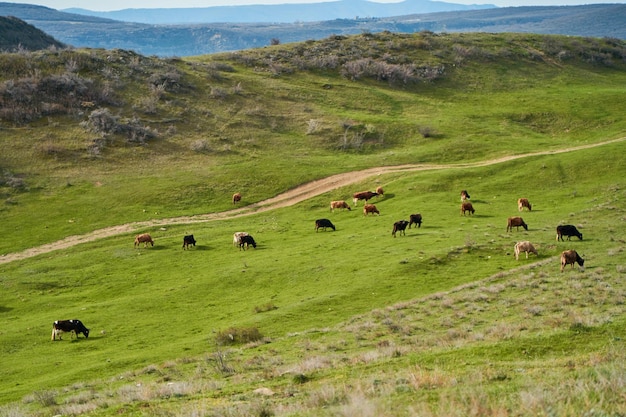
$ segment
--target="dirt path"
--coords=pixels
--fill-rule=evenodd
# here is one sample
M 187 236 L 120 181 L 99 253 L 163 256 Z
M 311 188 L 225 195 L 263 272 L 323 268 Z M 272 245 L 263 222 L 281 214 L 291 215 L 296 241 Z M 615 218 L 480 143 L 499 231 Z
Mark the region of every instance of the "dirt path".
M 601 146 L 626 140 L 626 136 L 614 140 L 558 150 L 545 151 L 504 157 L 476 162 L 444 165 L 432 164 L 415 164 L 369 168 L 364 170 L 339 174 L 304 184 L 273 197 L 244 207 L 222 212 L 191 216 L 187 216 L 131 223 L 104 228 L 82 235 L 70 236 L 58 241 L 25 250 L 0 256 L 0 264 L 24 259 L 108 237 L 132 232 L 139 229 L 172 225 L 200 223 L 209 221 L 246 216 L 271 210 L 290 206 L 337 188 L 360 182 L 368 178 L 384 174 L 433 170 L 469 168 L 488 166 L 522 158 L 544 155 L 549 155 L 575 151 Z

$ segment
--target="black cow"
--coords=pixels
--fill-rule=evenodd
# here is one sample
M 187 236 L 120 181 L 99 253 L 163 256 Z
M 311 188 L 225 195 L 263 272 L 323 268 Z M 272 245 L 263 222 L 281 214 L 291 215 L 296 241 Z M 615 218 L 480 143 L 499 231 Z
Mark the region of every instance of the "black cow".
M 326 230 L 326 228 L 332 228 L 335 232 L 336 228 L 330 220 L 326 219 L 319 219 L 315 221 L 315 228 L 316 232 L 317 232 L 319 228 L 324 228 L 322 229 Z
M 400 235 L 404 234 L 405 236 L 405 231 L 407 227 L 409 224 L 409 222 L 405 220 L 401 220 L 396 222 L 395 222 L 393 226 L 392 236 L 395 238 L 397 232 L 400 232 Z
M 53 323 L 53 327 L 52 331 L 51 340 L 56 340 L 56 336 L 58 335 L 60 341 L 61 339 L 61 333 L 65 332 L 74 333 L 77 339 L 80 332 L 87 338 L 88 338 L 90 330 L 86 328 L 80 320 L 76 319 L 71 320 L 58 320 Z
M 239 244 L 240 248 L 240 250 L 242 249 L 244 250 L 251 245 L 252 245 L 255 249 L 257 245 L 253 237 L 249 235 L 244 235 L 246 236 L 241 236 Z
M 184 249 L 188 249 L 190 245 L 193 245 L 195 248 L 196 242 L 196 241 L 193 235 L 185 235 L 183 239 L 183 244 L 182 248 Z
M 410 215 L 409 226 L 409 230 L 413 224 L 417 224 L 418 229 L 419 228 L 421 227 L 422 219 L 422 215 L 418 213 L 419 214 L 412 214 Z
M 571 225 L 559 225 L 561 226 L 557 226 L 556 230 L 557 236 L 556 238 L 558 242 L 559 240 L 563 241 L 563 236 L 567 236 L 567 240 L 571 240 L 571 236 L 576 236 L 581 240 L 583 239 L 583 235 L 579 232 L 575 226 Z

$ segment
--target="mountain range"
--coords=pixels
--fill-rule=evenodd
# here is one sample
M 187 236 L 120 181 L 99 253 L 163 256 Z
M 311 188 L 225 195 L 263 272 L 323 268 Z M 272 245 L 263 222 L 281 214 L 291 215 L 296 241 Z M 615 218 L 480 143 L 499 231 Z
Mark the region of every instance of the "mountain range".
M 379 3 L 363 0 L 340 0 L 336 1 L 289 4 L 223 6 L 188 8 L 150 8 L 126 9 L 115 11 L 99 12 L 78 8 L 64 9 L 63 12 L 99 17 L 128 22 L 152 24 L 237 23 L 257 23 L 261 22 L 278 23 L 310 22 L 337 19 L 351 19 L 398 16 L 419 13 L 425 13 L 495 8 L 495 5 L 467 5 L 427 0 L 406 0 L 396 3 Z
M 82 47 L 131 50 L 144 55 L 169 56 L 189 56 L 262 47 L 274 43 L 288 43 L 368 32 L 375 33 L 385 31 L 401 33 L 428 31 L 437 33 L 448 32 L 515 32 L 626 39 L 626 4 L 601 4 L 577 6 L 544 6 L 495 8 L 401 15 L 388 17 L 370 17 L 336 18 L 329 14 L 325 20 L 307 22 L 303 21 L 288 23 L 239 23 L 231 22 L 184 24 L 152 24 L 129 22 L 56 10 L 41 6 L 7 3 L 0 3 L 0 16 L 14 16 L 41 30 L 62 43 L 76 47 Z

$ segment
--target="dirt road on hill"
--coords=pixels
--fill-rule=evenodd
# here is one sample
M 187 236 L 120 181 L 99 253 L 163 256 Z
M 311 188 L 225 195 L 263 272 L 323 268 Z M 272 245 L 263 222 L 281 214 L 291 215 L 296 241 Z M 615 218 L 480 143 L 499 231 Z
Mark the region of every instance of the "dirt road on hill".
M 58 241 L 25 250 L 0 256 L 0 264 L 25 259 L 39 255 L 112 236 L 129 233 L 139 229 L 172 225 L 199 223 L 229 218 L 241 217 L 271 210 L 290 206 L 337 188 L 360 182 L 374 176 L 393 173 L 448 169 L 457 169 L 489 166 L 518 159 L 537 156 L 558 154 L 586 149 L 624 141 L 626 137 L 613 140 L 563 149 L 508 156 L 477 162 L 444 165 L 432 164 L 413 164 L 377 167 L 334 175 L 329 177 L 303 184 L 276 196 L 247 206 L 222 212 L 191 216 L 187 216 L 130 223 L 101 229 L 82 235 L 70 236 Z

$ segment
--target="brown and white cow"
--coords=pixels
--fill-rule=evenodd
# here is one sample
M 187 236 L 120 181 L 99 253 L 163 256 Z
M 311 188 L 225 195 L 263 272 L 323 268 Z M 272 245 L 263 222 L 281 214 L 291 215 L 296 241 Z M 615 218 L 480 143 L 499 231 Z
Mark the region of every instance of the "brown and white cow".
M 462 190 L 460 196 L 461 194 L 461 201 L 464 202 L 466 200 L 470 199 L 470 196 L 466 190 Z
M 144 247 L 147 247 L 148 242 L 149 243 L 153 246 L 154 246 L 154 242 L 149 233 L 144 233 L 136 236 L 135 239 L 134 243 L 134 247 L 138 247 L 142 243 L 144 243 Z
M 534 246 L 533 246 L 531 242 L 527 241 L 521 241 L 516 243 L 514 247 L 515 259 L 518 260 L 519 258 L 520 253 L 525 252 L 526 256 L 526 260 L 528 257 L 529 253 L 533 253 L 538 256 L 538 253 Z
M 461 214 L 465 216 L 465 213 L 468 212 L 473 215 L 475 212 L 472 203 L 468 202 L 469 201 L 464 201 L 461 205 Z
M 376 188 L 376 192 L 377 194 L 382 196 L 383 194 L 384 196 L 384 191 L 382 187 L 380 186 Z
M 359 200 L 363 200 L 366 202 L 370 199 L 378 195 L 378 193 L 370 191 L 361 191 L 363 192 L 358 192 L 353 194 L 353 201 L 355 206 L 356 206 Z
M 530 211 L 532 211 L 532 206 L 528 199 L 526 198 L 519 198 L 518 201 L 518 210 L 521 211 L 524 209 L 522 208 L 526 208 Z
M 238 193 L 234 193 L 232 197 L 232 203 L 235 204 L 239 203 L 241 201 L 242 197 L 241 193 L 237 192 Z
M 348 203 L 344 202 L 346 201 L 340 200 L 342 201 L 331 201 L 330 206 L 330 211 L 334 211 L 334 209 L 346 209 L 350 211 L 352 209 L 351 208 Z
M 52 331 L 51 340 L 56 340 L 57 335 L 60 341 L 62 332 L 70 333 L 70 339 L 72 338 L 71 334 L 72 332 L 77 339 L 80 332 L 87 338 L 88 338 L 90 330 L 86 328 L 80 320 L 76 319 L 72 319 L 70 320 L 58 320 L 53 323 Z
M 507 232 L 512 231 L 512 227 L 516 227 L 518 231 L 520 226 L 524 228 L 526 230 L 528 230 L 528 226 L 521 217 L 515 216 L 517 217 L 509 217 L 507 220 Z
M 241 242 L 241 238 L 244 236 L 248 236 L 250 234 L 247 232 L 235 232 L 233 235 L 233 246 L 239 246 Z
M 561 272 L 565 271 L 564 270 L 565 266 L 571 264 L 573 269 L 575 263 L 578 263 L 580 270 L 584 272 L 584 259 L 581 258 L 575 250 L 567 250 L 561 253 Z
M 379 211 L 374 204 L 366 204 L 363 209 L 363 212 L 364 216 L 365 216 L 370 213 L 375 214 L 373 213 L 380 215 L 380 213 Z

